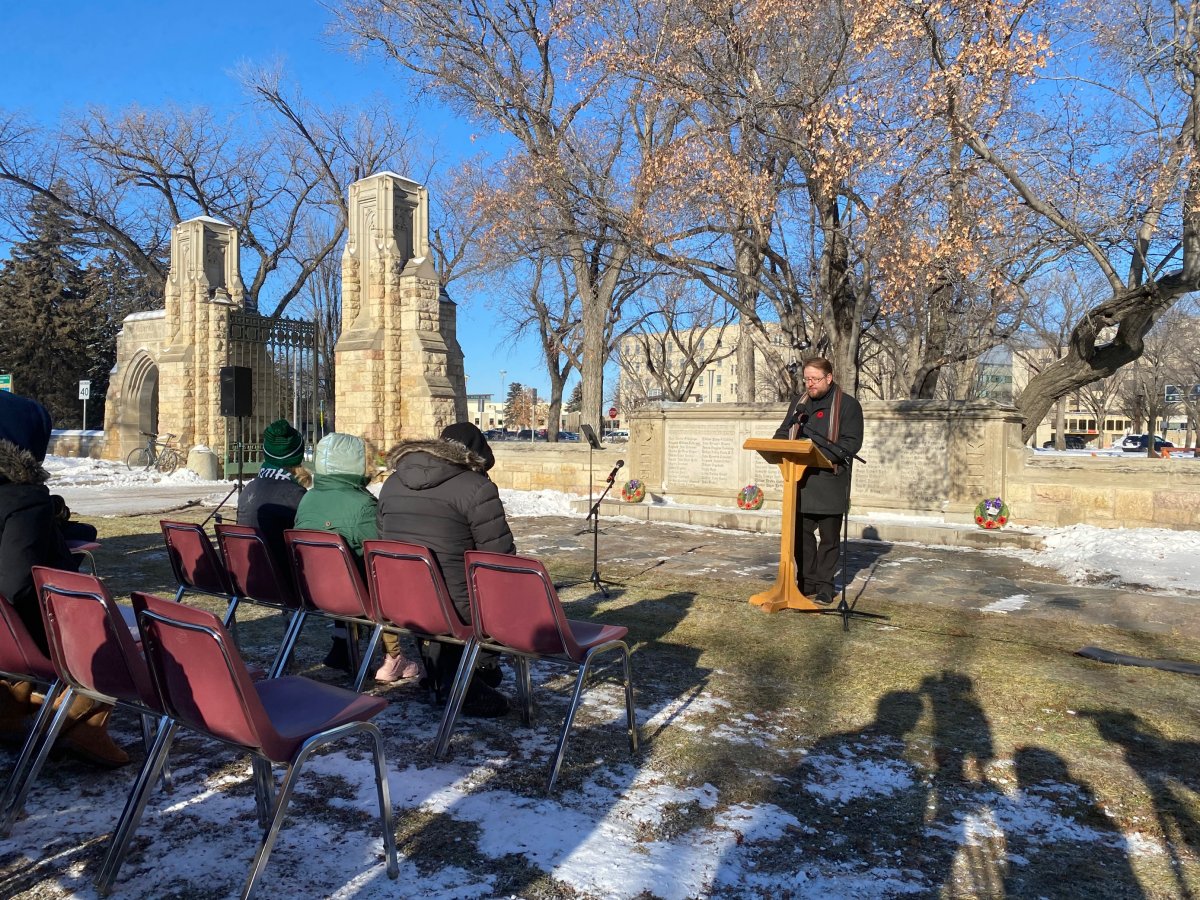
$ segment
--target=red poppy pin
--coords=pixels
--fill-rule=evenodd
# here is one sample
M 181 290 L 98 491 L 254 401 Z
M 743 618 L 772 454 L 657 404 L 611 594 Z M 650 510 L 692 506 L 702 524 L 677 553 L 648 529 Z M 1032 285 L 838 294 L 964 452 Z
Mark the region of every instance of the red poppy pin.
M 820 410 L 816 412 L 816 417 L 819 419 L 824 418 L 825 414 L 823 410 Z

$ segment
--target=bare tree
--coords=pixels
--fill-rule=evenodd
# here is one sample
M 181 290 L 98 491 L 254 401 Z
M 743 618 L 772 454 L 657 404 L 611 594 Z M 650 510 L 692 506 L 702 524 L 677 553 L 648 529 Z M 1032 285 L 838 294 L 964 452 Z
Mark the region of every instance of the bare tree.
M 278 317 L 343 238 L 346 221 L 346 190 L 350 182 L 386 167 L 404 168 L 403 155 L 410 135 L 380 107 L 357 110 L 320 108 L 308 102 L 298 90 L 285 88 L 278 70 L 245 70 L 241 78 L 254 101 L 249 119 L 222 119 L 206 109 L 127 109 L 115 114 L 95 107 L 65 120 L 57 131 L 35 130 L 12 116 L 0 118 L 0 180 L 18 195 L 40 196 L 84 223 L 84 236 L 95 248 L 116 252 L 161 287 L 166 277 L 170 231 L 174 224 L 197 215 L 212 216 L 238 228 L 248 306 Z M 326 236 L 322 246 L 300 245 L 315 233 Z
M 641 172 L 650 149 L 670 122 L 662 123 L 656 102 L 635 89 L 624 89 L 616 74 L 585 64 L 578 48 L 587 41 L 570 10 L 537 0 L 501 8 L 459 0 L 438 4 L 413 4 L 390 0 L 353 0 L 331 10 L 347 34 L 386 55 L 460 110 L 512 137 L 517 145 L 490 200 L 496 208 L 508 206 L 510 218 L 561 247 L 561 255 L 569 261 L 574 292 L 579 297 L 582 338 L 583 421 L 598 425 L 602 398 L 602 370 L 611 348 L 605 336 L 619 299 L 618 286 L 632 251 L 624 236 L 649 202 Z
M 692 397 L 698 378 L 713 363 L 731 356 L 736 352 L 737 342 L 725 342 L 726 332 L 734 317 L 733 312 L 722 300 L 696 284 L 680 278 L 660 280 L 655 291 L 644 294 L 635 301 L 641 313 L 622 341 L 618 361 L 629 389 L 622 398 L 627 410 L 651 399 L 686 401 Z

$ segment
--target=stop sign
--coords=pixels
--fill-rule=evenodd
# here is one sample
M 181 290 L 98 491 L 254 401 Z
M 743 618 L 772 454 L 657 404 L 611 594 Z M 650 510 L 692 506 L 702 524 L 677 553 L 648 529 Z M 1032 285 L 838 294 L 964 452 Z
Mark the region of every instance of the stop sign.
M 618 414 L 617 407 L 611 407 L 608 411 L 608 415 L 610 419 L 616 419 Z

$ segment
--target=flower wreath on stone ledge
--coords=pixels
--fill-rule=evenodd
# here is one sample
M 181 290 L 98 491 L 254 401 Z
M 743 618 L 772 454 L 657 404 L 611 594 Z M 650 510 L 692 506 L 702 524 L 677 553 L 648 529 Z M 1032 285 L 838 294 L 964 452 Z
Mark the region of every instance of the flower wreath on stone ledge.
M 756 484 L 749 484 L 742 488 L 737 495 L 737 504 L 740 509 L 747 510 L 757 510 L 762 507 L 764 500 L 764 495 L 762 490 Z
M 626 502 L 633 503 L 641 502 L 645 498 L 646 492 L 644 484 L 639 480 L 635 479 L 631 479 L 622 486 L 620 493 L 621 499 Z
M 979 503 L 975 509 L 974 513 L 976 524 L 985 529 L 995 529 L 1004 527 L 1009 521 L 1010 517 L 1009 506 L 999 497 L 986 498 Z

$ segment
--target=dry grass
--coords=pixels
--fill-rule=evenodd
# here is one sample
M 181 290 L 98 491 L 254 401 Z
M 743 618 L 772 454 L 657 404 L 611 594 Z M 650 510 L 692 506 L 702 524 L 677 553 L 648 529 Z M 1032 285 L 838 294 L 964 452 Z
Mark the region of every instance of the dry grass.
M 857 622 L 844 634 L 836 618 L 761 614 L 747 606 L 745 584 L 639 578 L 617 586 L 606 600 L 581 587 L 564 592 L 574 617 L 595 617 L 628 625 L 634 644 L 639 707 L 652 713 L 638 765 L 681 787 L 713 786 L 718 804 L 670 803 L 656 822 L 639 826 L 638 841 L 671 841 L 713 826 L 714 818 L 739 804 L 774 804 L 799 822 L 784 839 L 757 848 L 756 874 L 784 879 L 797 865 L 796 849 L 821 862 L 917 873 L 933 897 L 1184 897 L 1200 895 L 1200 747 L 1196 736 L 1200 699 L 1197 679 L 1153 670 L 1105 666 L 1073 656 L 1072 650 L 1099 637 L 1061 620 L 1012 619 L 914 603 L 872 602 L 872 609 L 890 616 L 888 624 Z M 396 828 L 401 849 L 432 869 L 453 865 L 494 875 L 498 896 L 582 897 L 515 853 L 497 860 L 477 853 L 472 825 L 419 809 L 400 809 Z M 116 593 L 141 588 L 169 594 L 173 587 L 155 518 L 103 519 L 99 566 Z M 591 719 L 585 709 L 560 779 L 560 794 L 610 776 L 600 760 L 623 760 L 624 735 L 608 718 Z M 279 641 L 279 617 L 246 610 L 239 630 L 243 648 L 252 659 L 266 661 Z M 545 772 L 538 756 L 531 763 L 495 768 L 481 775 L 489 789 L 538 796 Z M 836 780 L 841 762 L 887 773 L 899 765 L 913 777 L 898 779 L 892 792 L 856 795 Z M 1191 635 L 1121 637 L 1146 654 L 1200 659 L 1200 639 Z M 473 741 L 486 741 L 490 756 L 530 757 L 519 729 L 473 724 Z M 412 718 L 388 733 L 391 765 L 429 765 L 427 743 L 408 733 Z M 1004 812 L 1044 809 L 1081 831 L 1042 834 L 1004 818 Z M 314 635 L 300 649 L 301 671 L 323 679 L 324 635 Z M 23 878 L 18 896 L 48 897 Z M 557 566 L 555 577 L 582 578 L 588 573 Z M 11 877 L 10 860 L 2 859 L 0 873 Z M 617 791 L 629 782 L 613 775 Z M 198 601 L 220 611 L 220 601 Z

